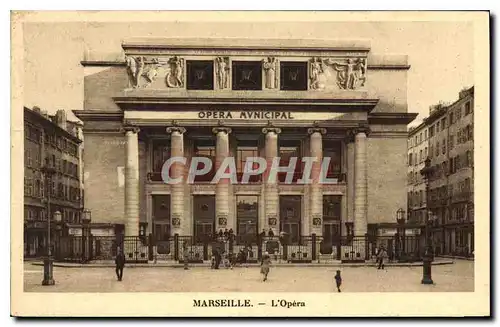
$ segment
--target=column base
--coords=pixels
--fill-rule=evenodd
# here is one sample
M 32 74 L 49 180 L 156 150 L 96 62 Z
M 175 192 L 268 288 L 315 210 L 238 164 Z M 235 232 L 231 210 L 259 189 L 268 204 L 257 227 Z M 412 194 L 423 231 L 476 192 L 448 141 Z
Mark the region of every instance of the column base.
M 45 286 L 50 286 L 55 285 L 55 281 L 54 279 L 50 279 L 46 280 L 45 279 L 42 281 L 42 285 Z
M 422 280 L 421 279 L 421 284 L 428 284 L 426 285 L 434 284 L 434 283 L 430 276 L 424 276 Z
M 43 287 L 44 286 L 50 286 L 55 285 L 55 281 L 53 278 L 53 260 L 50 256 L 44 260 L 44 278 L 42 282 Z

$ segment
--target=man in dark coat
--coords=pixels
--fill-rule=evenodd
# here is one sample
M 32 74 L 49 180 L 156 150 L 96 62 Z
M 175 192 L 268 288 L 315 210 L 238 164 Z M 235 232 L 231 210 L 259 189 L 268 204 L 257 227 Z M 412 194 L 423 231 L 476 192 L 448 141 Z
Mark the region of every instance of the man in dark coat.
M 274 233 L 270 227 L 268 234 L 268 235 L 270 238 L 274 237 Z
M 115 260 L 115 270 L 117 277 L 118 281 L 122 281 L 123 274 L 123 270 L 125 265 L 125 256 L 121 248 L 119 247 L 117 247 L 117 254 Z
M 215 264 L 214 269 L 219 269 L 219 267 L 221 260 L 221 256 L 220 249 L 218 248 L 216 248 L 213 254 L 215 259 Z

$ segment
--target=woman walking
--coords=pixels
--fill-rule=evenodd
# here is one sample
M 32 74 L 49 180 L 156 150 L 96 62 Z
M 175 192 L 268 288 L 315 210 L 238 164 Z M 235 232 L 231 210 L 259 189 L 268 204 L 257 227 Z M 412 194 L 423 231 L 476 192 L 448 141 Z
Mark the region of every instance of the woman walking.
M 261 264 L 261 268 L 260 272 L 263 276 L 263 281 L 266 281 L 270 270 L 270 265 L 271 261 L 268 252 L 265 252 L 263 255 Z

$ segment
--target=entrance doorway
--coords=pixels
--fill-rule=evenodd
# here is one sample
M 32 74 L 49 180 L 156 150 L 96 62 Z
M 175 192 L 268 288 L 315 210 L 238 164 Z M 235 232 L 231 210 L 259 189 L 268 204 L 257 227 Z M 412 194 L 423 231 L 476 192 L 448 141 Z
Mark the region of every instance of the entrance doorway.
M 215 196 L 211 195 L 193 195 L 193 201 L 194 231 L 194 238 L 196 243 L 203 243 L 204 240 L 207 240 L 213 236 L 215 232 Z
M 300 242 L 301 228 L 301 212 L 302 197 L 293 195 L 284 195 L 279 197 L 280 215 L 280 232 L 286 232 L 289 236 L 289 240 L 291 244 L 297 244 Z
M 153 195 L 152 197 L 153 213 L 152 211 L 153 231 L 154 239 L 157 246 L 157 250 L 158 254 L 165 254 L 169 253 L 170 249 L 170 244 L 169 240 L 171 236 L 170 213 L 170 195 Z

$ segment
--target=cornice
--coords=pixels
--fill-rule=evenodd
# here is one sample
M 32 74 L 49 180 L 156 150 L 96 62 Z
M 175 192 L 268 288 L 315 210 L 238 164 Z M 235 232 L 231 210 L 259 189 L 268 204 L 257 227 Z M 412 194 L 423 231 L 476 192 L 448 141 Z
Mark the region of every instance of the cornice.
M 369 113 L 368 118 L 368 122 L 371 124 L 380 124 L 384 125 L 401 124 L 407 125 L 413 121 L 418 115 L 417 113 L 393 113 L 377 112 L 375 113 Z
M 83 121 L 123 121 L 123 112 L 120 110 L 73 110 L 74 115 Z

